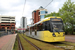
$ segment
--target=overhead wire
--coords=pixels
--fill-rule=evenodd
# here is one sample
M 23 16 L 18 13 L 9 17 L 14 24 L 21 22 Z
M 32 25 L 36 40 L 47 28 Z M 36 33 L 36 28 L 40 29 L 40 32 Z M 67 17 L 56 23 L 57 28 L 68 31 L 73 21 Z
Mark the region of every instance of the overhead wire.
M 54 0 L 52 0 L 49 4 L 45 6 L 45 8 L 50 4 L 52 4 L 50 3 Z
M 25 8 L 26 0 L 25 0 L 23 9 L 22 16 L 23 16 Z
M 23 9 L 22 16 L 23 16 L 25 8 L 26 0 L 25 0 Z M 24 30 L 23 31 L 23 36 L 24 34 Z M 23 28 L 24 29 L 24 25 Z M 23 24 L 24 24 L 24 23 L 23 22 Z

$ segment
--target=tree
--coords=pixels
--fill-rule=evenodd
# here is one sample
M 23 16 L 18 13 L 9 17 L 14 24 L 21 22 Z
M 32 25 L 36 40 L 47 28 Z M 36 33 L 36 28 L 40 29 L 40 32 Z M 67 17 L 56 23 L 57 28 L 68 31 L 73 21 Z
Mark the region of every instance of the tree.
M 46 17 L 55 16 L 59 16 L 59 13 L 53 12 L 51 12 L 51 13 L 45 16 L 46 19 Z
M 65 31 L 70 32 L 73 34 L 74 27 L 73 27 L 75 23 L 75 19 L 74 21 L 75 17 L 75 6 L 74 2 L 71 2 L 71 0 L 69 0 L 64 3 L 62 8 L 60 10 L 59 8 L 59 13 L 60 15 L 63 19 L 65 27 Z M 67 30 L 70 29 L 70 31 Z
M 57 13 L 54 12 L 49 14 L 44 17 L 47 18 L 45 17 L 56 16 L 60 16 L 63 20 L 64 24 L 65 32 L 72 33 L 73 34 L 75 27 L 74 28 L 75 24 L 75 19 L 74 21 L 75 17 L 75 6 L 74 2 L 71 2 L 71 0 L 69 0 L 64 3 L 62 8 L 58 10 L 60 11 Z

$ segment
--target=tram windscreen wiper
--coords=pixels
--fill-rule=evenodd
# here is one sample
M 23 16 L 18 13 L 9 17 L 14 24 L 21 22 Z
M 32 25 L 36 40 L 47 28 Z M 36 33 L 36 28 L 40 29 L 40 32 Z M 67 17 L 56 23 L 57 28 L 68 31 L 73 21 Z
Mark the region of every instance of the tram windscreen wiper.
M 60 32 L 57 30 L 53 30 L 53 32 Z

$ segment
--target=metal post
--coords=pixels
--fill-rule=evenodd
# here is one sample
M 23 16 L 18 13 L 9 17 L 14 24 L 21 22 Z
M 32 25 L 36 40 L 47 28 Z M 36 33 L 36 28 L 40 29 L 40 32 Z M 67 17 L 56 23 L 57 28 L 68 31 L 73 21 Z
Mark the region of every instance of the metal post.
M 5 27 L 5 32 L 7 32 L 7 27 Z
M 24 32 L 25 24 L 25 17 L 23 17 L 23 34 L 24 36 Z
M 23 28 L 23 36 L 24 34 L 24 26 Z

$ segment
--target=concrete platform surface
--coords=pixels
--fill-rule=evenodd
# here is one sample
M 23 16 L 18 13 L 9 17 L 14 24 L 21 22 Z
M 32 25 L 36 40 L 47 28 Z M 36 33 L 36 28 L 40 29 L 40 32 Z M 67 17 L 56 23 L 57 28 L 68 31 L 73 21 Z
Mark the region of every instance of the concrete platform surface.
M 15 42 L 16 36 L 18 34 L 11 34 L 9 35 L 8 35 L 0 37 L 0 50 L 13 50 L 13 47 Z

